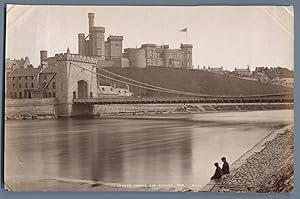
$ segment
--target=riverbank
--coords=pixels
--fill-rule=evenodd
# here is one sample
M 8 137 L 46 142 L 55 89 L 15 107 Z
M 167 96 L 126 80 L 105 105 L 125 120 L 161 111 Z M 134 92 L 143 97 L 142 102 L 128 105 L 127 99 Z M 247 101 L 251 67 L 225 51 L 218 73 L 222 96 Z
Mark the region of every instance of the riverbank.
M 289 126 L 271 133 L 257 144 L 231 165 L 231 170 L 229 175 L 225 175 L 219 180 L 212 180 L 205 186 L 200 191 L 213 192 L 288 192 L 293 190 L 294 186 L 293 168 L 294 166 L 294 153 L 293 149 L 294 143 L 294 126 Z
M 275 110 L 289 109 L 293 109 L 293 104 L 289 103 L 263 103 L 231 104 L 229 103 L 219 104 L 213 103 L 215 104 L 126 104 L 104 105 L 94 105 L 94 112 L 87 117 L 101 118 L 110 117 L 118 117 L 131 116 L 135 117 L 142 116 L 154 116 L 160 115 L 162 116 L 176 114 L 195 114 L 200 113 L 223 112 L 250 111 Z M 32 120 L 51 119 L 55 119 L 59 118 L 55 114 L 55 112 L 49 113 L 41 112 L 43 113 L 36 112 L 30 111 L 32 112 L 16 111 L 10 111 L 10 107 L 8 107 L 5 113 L 5 120 Z

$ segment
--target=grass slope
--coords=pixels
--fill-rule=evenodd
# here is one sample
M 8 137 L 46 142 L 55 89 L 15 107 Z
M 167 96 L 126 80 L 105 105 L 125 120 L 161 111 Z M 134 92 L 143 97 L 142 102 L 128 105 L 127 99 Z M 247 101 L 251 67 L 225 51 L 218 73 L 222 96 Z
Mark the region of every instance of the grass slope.
M 179 68 L 154 67 L 142 68 L 116 68 L 112 67 L 110 68 L 105 68 L 105 69 L 117 74 L 153 85 L 176 90 L 195 93 L 213 95 L 242 95 L 263 94 L 267 94 L 283 92 L 289 92 L 293 89 L 272 85 L 249 80 L 245 80 L 229 76 L 219 75 L 204 71 L 183 69 Z M 137 89 L 133 87 L 131 89 L 135 94 L 142 95 L 152 95 L 155 93 L 141 89 Z M 107 73 L 101 71 L 101 75 L 102 74 L 108 75 Z M 112 75 L 108 76 L 120 79 Z

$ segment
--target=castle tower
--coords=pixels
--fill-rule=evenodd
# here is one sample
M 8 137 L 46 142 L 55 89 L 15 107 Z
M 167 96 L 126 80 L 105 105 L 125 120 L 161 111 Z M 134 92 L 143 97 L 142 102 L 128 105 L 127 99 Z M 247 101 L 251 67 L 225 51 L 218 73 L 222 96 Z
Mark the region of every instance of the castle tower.
M 169 45 L 163 45 L 163 65 L 164 67 L 168 67 L 169 65 L 170 54 L 169 51 Z
M 85 42 L 85 34 L 83 33 L 79 33 L 78 36 L 78 54 L 81 55 L 85 55 L 88 53 L 84 50 L 86 49 Z
M 192 44 L 181 44 L 181 46 L 180 47 L 183 52 L 183 68 L 192 69 L 193 65 L 192 64 L 192 48 L 193 48 Z
M 107 53 L 109 54 L 105 55 L 109 58 L 121 58 L 122 54 L 122 50 L 123 50 L 122 46 L 123 36 L 119 36 L 111 35 L 107 38 L 107 42 L 106 42 L 108 50 Z
M 95 17 L 94 13 L 88 13 L 89 25 L 89 27 L 94 27 L 94 15 Z
M 89 21 L 89 56 L 98 57 L 99 57 L 103 60 L 105 60 L 105 45 L 104 40 L 105 34 L 104 36 L 105 30 L 105 28 L 103 27 L 95 27 L 94 24 L 94 13 L 88 13 Z

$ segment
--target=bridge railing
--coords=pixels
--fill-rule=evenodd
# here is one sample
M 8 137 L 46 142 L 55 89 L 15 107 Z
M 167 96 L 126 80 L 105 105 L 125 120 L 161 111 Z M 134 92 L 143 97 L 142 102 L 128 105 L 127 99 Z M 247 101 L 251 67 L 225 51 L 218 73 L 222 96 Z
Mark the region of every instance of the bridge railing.
M 126 103 L 182 103 L 191 103 L 195 102 L 212 103 L 231 103 L 235 102 L 236 103 L 259 102 L 293 102 L 292 96 L 278 95 L 273 95 L 271 96 L 250 96 L 244 97 L 246 96 L 230 97 L 218 97 L 208 96 L 198 97 L 190 96 L 184 97 L 186 96 L 165 97 L 161 96 L 162 97 L 119 97 L 111 98 L 113 97 L 105 98 L 91 98 L 77 99 L 73 99 L 73 102 L 78 103 L 91 103 L 95 104 Z

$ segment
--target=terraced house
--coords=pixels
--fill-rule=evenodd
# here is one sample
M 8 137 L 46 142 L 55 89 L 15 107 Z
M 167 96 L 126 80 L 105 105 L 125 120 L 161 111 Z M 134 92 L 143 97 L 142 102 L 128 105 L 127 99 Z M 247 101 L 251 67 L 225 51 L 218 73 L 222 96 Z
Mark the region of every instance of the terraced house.
M 41 67 L 35 68 L 32 66 L 30 66 L 26 68 L 17 68 L 12 71 L 7 77 L 7 96 L 5 97 L 17 99 L 16 98 L 20 99 L 25 98 L 32 98 L 32 91 L 38 88 L 38 75 L 42 69 Z

